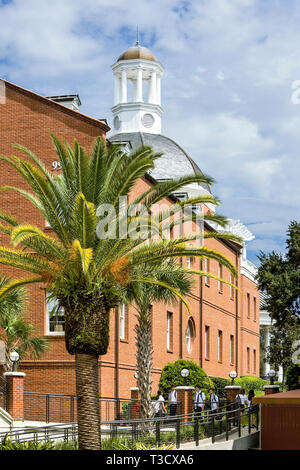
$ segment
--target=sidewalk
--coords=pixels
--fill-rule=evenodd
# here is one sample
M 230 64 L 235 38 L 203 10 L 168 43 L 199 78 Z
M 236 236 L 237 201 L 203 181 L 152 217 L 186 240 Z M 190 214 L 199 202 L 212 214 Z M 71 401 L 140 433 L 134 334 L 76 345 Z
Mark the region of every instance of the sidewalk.
M 252 432 L 249 436 L 248 432 L 248 428 L 241 428 L 241 438 L 238 437 L 238 431 L 236 430 L 230 434 L 228 442 L 226 439 L 226 435 L 216 436 L 216 441 L 213 445 L 211 438 L 204 439 L 199 441 L 199 446 L 195 446 L 195 442 L 186 443 L 182 443 L 179 450 L 216 450 L 246 450 L 251 447 L 257 446 L 259 431 Z

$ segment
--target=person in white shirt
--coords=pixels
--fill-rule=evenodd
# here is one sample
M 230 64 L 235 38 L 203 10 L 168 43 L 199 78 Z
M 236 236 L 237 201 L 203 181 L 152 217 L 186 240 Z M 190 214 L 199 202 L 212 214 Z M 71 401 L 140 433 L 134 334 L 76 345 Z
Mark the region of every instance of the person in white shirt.
M 236 401 L 237 405 L 238 408 L 243 410 L 244 408 L 248 407 L 248 397 L 245 393 L 245 389 L 241 389 L 240 393 L 237 395 L 236 396 L 235 403 Z M 242 425 L 242 427 L 245 427 L 245 420 L 243 416 L 245 412 L 241 411 L 239 412 Z
M 237 396 L 236 394 L 236 400 L 235 400 L 240 406 L 238 407 L 243 408 L 244 408 L 248 406 L 248 397 L 245 393 L 245 390 L 243 389 L 242 388 L 240 392 Z
M 171 391 L 168 396 L 168 401 L 170 412 L 170 416 L 172 416 L 176 415 L 177 407 L 177 392 L 174 385 L 171 386 Z
M 164 401 L 165 401 L 161 391 L 159 390 L 158 389 L 157 396 L 157 397 L 155 405 L 155 417 L 159 417 L 167 414 L 167 410 L 165 406 Z
M 217 413 L 219 408 L 219 399 L 217 395 L 216 396 L 215 391 L 214 389 L 210 389 L 209 394 L 210 392 L 210 403 L 211 413 Z
M 196 391 L 194 397 L 194 407 L 195 413 L 199 415 L 200 417 L 200 421 L 202 421 L 202 412 L 203 412 L 205 408 L 206 398 L 204 393 L 201 389 L 199 385 L 196 385 L 195 388 Z

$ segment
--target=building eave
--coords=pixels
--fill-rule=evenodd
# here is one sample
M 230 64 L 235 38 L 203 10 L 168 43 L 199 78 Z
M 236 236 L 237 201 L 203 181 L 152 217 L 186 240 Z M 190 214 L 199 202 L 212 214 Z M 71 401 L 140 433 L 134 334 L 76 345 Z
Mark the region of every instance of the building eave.
M 16 90 L 21 93 L 43 102 L 43 103 L 55 108 L 59 109 L 66 114 L 94 125 L 98 127 L 106 133 L 111 130 L 109 126 L 104 122 L 91 117 L 80 112 L 67 107 L 61 104 L 27 89 L 1 78 L 0 79 L 6 86 Z

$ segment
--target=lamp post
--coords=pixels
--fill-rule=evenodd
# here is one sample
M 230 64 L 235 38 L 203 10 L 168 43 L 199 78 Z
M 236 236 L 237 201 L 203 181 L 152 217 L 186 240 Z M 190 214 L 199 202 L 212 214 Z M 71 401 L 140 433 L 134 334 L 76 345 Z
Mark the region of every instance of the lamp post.
M 275 370 L 271 369 L 269 372 L 270 382 L 271 385 L 274 385 L 274 379 L 276 374 Z
M 182 376 L 184 381 L 184 385 L 186 385 L 186 379 L 189 375 L 189 370 L 185 368 L 181 370 L 181 376 Z
M 233 372 L 232 370 L 229 374 L 229 376 L 232 380 L 231 385 L 234 385 L 234 381 L 237 376 L 237 372 L 233 370 Z
M 16 372 L 17 371 L 18 363 L 20 357 L 19 355 L 16 351 L 12 351 L 10 354 L 10 360 L 12 361 L 13 365 L 13 372 Z

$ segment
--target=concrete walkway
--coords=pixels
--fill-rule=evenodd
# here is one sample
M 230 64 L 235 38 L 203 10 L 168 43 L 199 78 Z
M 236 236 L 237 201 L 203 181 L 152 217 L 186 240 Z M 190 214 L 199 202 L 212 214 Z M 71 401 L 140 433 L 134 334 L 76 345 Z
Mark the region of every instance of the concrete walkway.
M 185 443 L 180 444 L 180 450 L 221 450 L 246 450 L 254 447 L 258 448 L 259 436 L 259 431 L 253 430 L 249 436 L 247 427 L 241 429 L 241 438 L 238 437 L 238 431 L 236 430 L 230 433 L 228 442 L 226 439 L 226 434 L 216 436 L 216 441 L 213 445 L 211 438 L 204 439 L 199 441 L 199 446 L 195 446 L 195 442 Z

